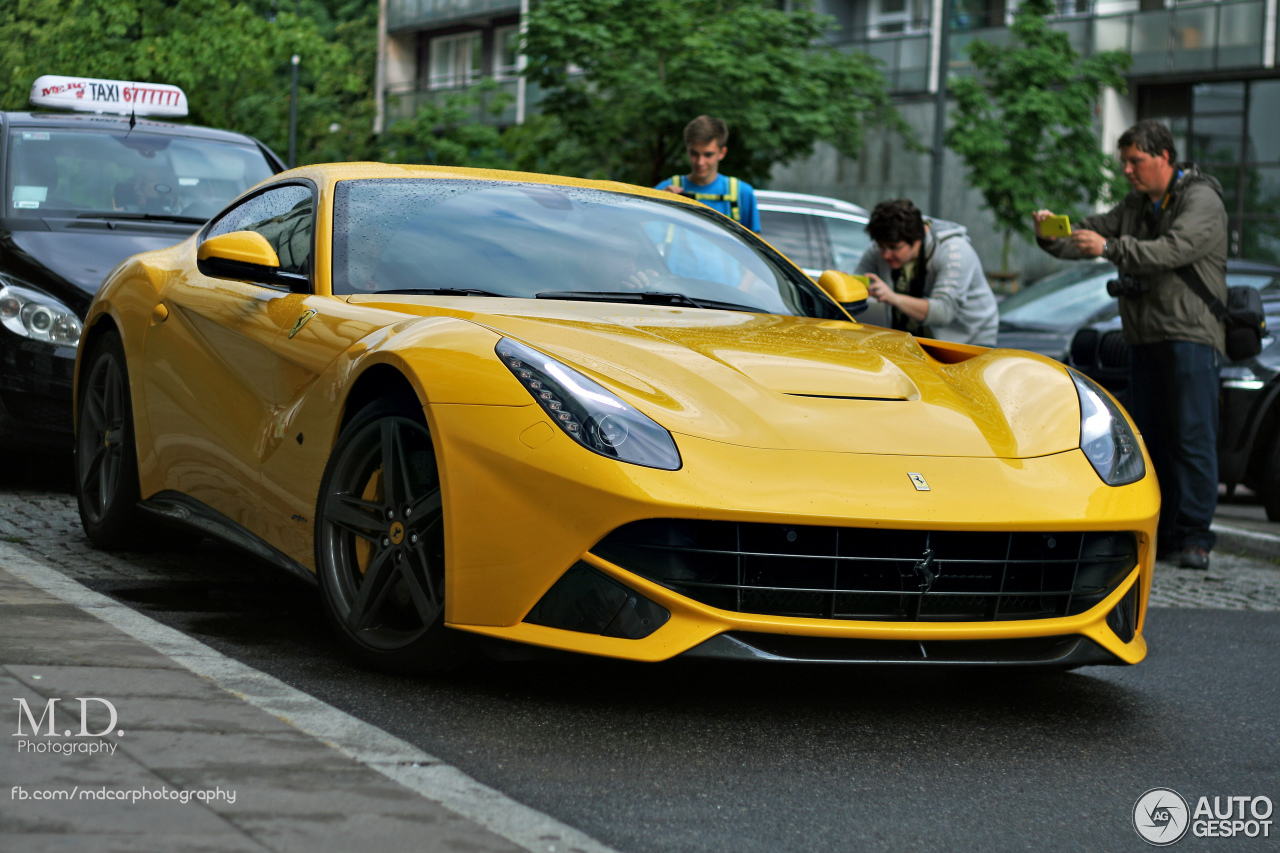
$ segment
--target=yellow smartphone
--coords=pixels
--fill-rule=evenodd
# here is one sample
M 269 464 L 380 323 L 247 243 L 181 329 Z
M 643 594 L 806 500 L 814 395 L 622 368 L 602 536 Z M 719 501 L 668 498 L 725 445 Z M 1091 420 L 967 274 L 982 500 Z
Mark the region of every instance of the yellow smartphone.
M 1041 235 L 1047 238 L 1059 238 L 1071 236 L 1072 231 L 1068 215 L 1055 215 L 1047 218 L 1040 223 L 1040 231 Z

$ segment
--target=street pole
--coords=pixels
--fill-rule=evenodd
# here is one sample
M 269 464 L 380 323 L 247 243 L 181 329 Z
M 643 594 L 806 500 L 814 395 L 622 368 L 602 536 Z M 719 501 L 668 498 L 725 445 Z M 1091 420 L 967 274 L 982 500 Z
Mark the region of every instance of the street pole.
M 929 211 L 931 216 L 940 217 L 941 213 L 945 150 L 945 134 L 947 115 L 947 81 L 949 66 L 949 41 L 951 0 L 942 0 L 941 11 L 941 21 L 937 24 L 941 29 L 941 37 L 939 53 L 939 62 L 935 106 L 935 122 L 932 155 L 932 168 Z
M 288 160 L 288 167 L 293 168 L 296 164 L 297 107 L 300 55 L 294 54 L 291 61 L 292 67 L 292 85 L 290 106 L 289 129 Z

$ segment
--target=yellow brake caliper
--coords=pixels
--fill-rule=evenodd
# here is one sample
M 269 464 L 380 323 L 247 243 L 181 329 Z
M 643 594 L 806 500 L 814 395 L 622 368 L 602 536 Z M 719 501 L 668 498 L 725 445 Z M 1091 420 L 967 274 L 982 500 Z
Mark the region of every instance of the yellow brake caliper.
M 372 475 L 361 496 L 363 500 L 381 502 L 383 498 L 383 467 L 379 466 Z M 373 551 L 371 543 L 362 537 L 356 537 L 355 547 L 356 549 L 357 563 L 362 574 L 366 573 L 372 557 Z

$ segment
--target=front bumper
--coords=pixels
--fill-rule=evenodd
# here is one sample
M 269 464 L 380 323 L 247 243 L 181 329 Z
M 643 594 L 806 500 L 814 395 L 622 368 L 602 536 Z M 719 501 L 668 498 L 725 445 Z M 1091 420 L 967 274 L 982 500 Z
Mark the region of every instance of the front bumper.
M 20 337 L 0 327 L 0 447 L 70 450 L 73 438 L 72 391 L 76 354 L 76 347 L 57 346 Z
M 841 640 L 907 641 L 914 643 L 1084 637 L 1121 663 L 1137 663 L 1147 651 L 1141 632 L 1150 586 L 1159 495 L 1154 476 L 1118 489 L 1104 485 L 1079 450 L 1033 459 L 880 456 L 748 448 L 676 435 L 685 466 L 679 471 L 658 471 L 612 461 L 584 451 L 549 423 L 536 407 L 441 405 L 426 408 L 442 463 L 448 561 L 446 621 L 451 627 L 521 643 L 640 661 L 662 661 L 688 652 L 725 633 L 769 634 Z M 591 550 L 611 532 L 633 521 L 658 518 L 695 519 L 854 528 L 954 531 L 1126 531 L 1135 534 L 1137 563 L 1105 599 L 1081 613 L 1051 618 L 972 622 L 887 621 L 809 618 L 733 612 L 702 604 L 600 558 Z M 565 630 L 524 620 L 565 571 L 581 561 L 667 610 L 671 618 L 647 636 L 637 639 Z M 1136 584 L 1138 628 L 1130 641 L 1123 641 L 1107 624 L 1107 616 Z M 923 472 L 931 490 L 918 492 L 908 475 Z

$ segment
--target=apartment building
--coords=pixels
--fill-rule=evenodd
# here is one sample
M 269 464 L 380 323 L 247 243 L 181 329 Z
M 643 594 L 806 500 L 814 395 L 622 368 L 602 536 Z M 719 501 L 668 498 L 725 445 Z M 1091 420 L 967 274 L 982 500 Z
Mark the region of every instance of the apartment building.
M 1233 255 L 1280 261 L 1280 73 L 1276 69 L 1277 0 L 1226 0 L 1184 3 L 1167 0 L 1061 0 L 1053 23 L 1083 55 L 1121 48 L 1133 56 L 1127 93 L 1106 92 L 1098 105 L 1097 130 L 1105 148 L 1113 151 L 1118 135 L 1138 118 L 1159 118 L 1171 124 L 1182 158 L 1196 160 L 1221 181 L 1231 221 Z M 536 106 L 539 92 L 520 83 L 517 49 L 522 0 L 383 0 L 379 87 L 385 122 L 412 113 L 420 102 L 492 77 L 514 100 L 494 121 L 513 122 Z M 932 140 L 935 96 L 941 72 L 943 0 L 816 0 L 817 8 L 837 21 L 827 41 L 840 49 L 863 51 L 881 62 L 900 111 L 927 145 Z M 911 197 L 926 206 L 931 172 L 929 155 L 910 152 L 895 137 L 873 132 L 855 161 L 821 145 L 811 158 L 776 169 L 770 188 L 836 196 L 867 206 L 887 197 Z M 951 76 L 971 73 L 965 46 L 975 39 L 1006 43 L 1016 0 L 951 0 L 947 71 Z M 998 264 L 1000 241 L 977 193 L 968 188 L 962 163 L 949 153 L 939 216 L 968 224 L 980 254 L 990 265 Z M 1052 269 L 1056 264 L 1032 246 L 1019 245 L 1014 263 L 1027 279 Z

